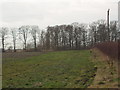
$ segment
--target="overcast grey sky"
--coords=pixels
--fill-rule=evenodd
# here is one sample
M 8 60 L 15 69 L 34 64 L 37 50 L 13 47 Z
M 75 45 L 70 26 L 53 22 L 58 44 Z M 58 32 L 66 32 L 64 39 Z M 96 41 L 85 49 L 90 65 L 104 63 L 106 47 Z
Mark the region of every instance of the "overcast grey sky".
M 3 26 L 18 27 L 22 25 L 38 25 L 41 27 L 39 28 L 44 28 L 48 26 L 49 25 L 65 24 L 69 24 L 75 22 L 85 23 L 89 23 L 93 21 L 95 21 L 99 19 L 106 19 L 106 12 L 109 7 L 110 9 L 110 19 L 113 20 L 117 20 L 118 18 L 118 1 L 120 0 L 0 0 L 0 13 L 1 11 L 0 18 L 0 25 Z

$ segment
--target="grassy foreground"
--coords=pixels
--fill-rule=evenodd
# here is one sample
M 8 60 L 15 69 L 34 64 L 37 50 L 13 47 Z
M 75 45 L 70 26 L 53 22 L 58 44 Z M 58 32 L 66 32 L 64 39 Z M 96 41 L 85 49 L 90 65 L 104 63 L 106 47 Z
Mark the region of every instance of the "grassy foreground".
M 95 68 L 93 62 L 91 62 L 90 57 L 91 56 L 88 50 L 83 50 L 81 51 L 65 51 L 55 52 L 51 52 L 37 56 L 32 56 L 28 58 L 18 58 L 14 59 L 11 57 L 3 59 L 3 88 L 85 88 L 89 86 L 92 82 L 94 78 L 96 70 L 96 66 Z

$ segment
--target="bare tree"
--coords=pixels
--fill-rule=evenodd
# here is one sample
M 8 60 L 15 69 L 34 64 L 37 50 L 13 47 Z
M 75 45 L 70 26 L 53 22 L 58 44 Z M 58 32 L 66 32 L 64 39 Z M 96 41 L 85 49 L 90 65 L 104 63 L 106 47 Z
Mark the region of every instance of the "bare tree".
M 72 40 L 73 36 L 73 26 L 72 25 L 68 25 L 65 30 L 66 30 L 66 32 L 68 35 L 68 40 L 69 48 L 71 49 L 73 45 L 73 40 L 72 42 L 73 38 Z
M 17 34 L 17 30 L 19 29 L 15 28 L 12 28 L 11 31 L 12 36 L 13 40 L 13 44 L 14 52 L 16 52 L 16 44 Z
M 24 47 L 23 49 L 26 50 L 27 43 L 28 35 L 30 27 L 31 26 L 21 26 L 19 29 L 20 39 L 23 41 Z
M 50 49 L 50 45 L 51 47 L 50 42 L 50 27 L 48 25 L 46 35 L 45 34 L 46 39 L 46 49 Z
M 45 31 L 43 30 L 42 29 L 41 33 L 40 37 L 41 36 L 40 44 L 40 48 L 43 50 L 45 50 Z
M 37 34 L 39 30 L 39 27 L 37 26 L 31 26 L 31 28 L 30 32 L 34 41 L 34 49 L 37 50 Z
M 104 42 L 108 40 L 107 37 L 108 39 L 108 33 L 105 20 L 99 20 L 97 21 L 96 21 L 90 24 L 89 27 L 89 37 L 91 38 L 90 43 L 91 41 L 91 45 L 93 45 L 97 43 Z
M 76 49 L 80 49 L 81 47 L 82 35 L 82 30 L 79 23 L 78 22 L 74 22 L 73 24 L 72 22 L 73 27 L 74 31 L 73 29 L 74 33 L 74 39 L 73 39 L 75 43 L 75 47 Z
M 0 30 L 0 34 L 2 41 L 2 51 L 5 52 L 5 39 L 8 32 L 8 28 L 6 27 L 2 27 Z
M 92 46 L 97 43 L 97 24 L 98 23 L 94 22 L 90 24 L 89 27 L 89 33 L 91 40 L 90 41 Z
M 117 31 L 118 33 L 117 26 L 117 22 L 115 21 L 111 21 L 110 24 L 110 40 L 113 41 L 117 41 Z
M 39 41 L 39 46 L 41 43 L 41 31 L 40 28 L 37 32 L 38 36 L 39 37 L 37 37 Z
M 67 40 L 67 36 L 65 32 L 66 25 L 62 25 L 60 26 L 61 30 L 61 41 L 62 45 L 61 43 L 63 49 L 65 49 L 66 44 Z
M 87 28 L 86 30 L 87 26 L 86 24 L 80 24 L 80 26 L 82 34 L 82 39 L 83 47 L 86 48 L 87 40 L 87 30 L 86 32 Z

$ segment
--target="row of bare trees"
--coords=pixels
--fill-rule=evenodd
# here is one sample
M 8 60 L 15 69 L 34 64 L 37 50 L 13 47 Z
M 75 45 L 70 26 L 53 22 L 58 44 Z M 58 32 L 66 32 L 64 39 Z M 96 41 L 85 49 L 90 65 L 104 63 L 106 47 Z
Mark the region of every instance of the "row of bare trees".
M 37 34 L 39 34 L 39 27 L 34 25 L 35 26 L 31 26 L 27 25 L 28 26 L 22 26 L 19 28 L 12 28 L 10 29 L 6 27 L 2 27 L 0 30 L 0 34 L 2 42 L 2 50 L 4 53 L 5 49 L 5 41 L 6 37 L 8 41 L 9 40 L 11 40 L 7 38 L 8 35 L 9 35 L 13 36 L 11 37 L 13 42 L 13 47 L 15 53 L 16 51 L 16 46 L 17 48 L 16 43 L 17 39 L 18 40 L 22 41 L 23 45 L 23 49 L 26 50 L 27 48 L 27 41 L 29 37 L 30 39 L 30 36 L 33 41 L 35 50 L 37 49 L 37 40 L 36 42 L 37 38 Z
M 52 49 L 56 50 L 60 49 L 61 50 L 66 49 L 70 50 L 68 49 L 83 49 L 93 46 L 94 44 L 103 42 L 108 41 L 117 41 L 119 35 L 118 34 L 117 22 L 116 21 L 112 21 L 110 24 L 109 30 L 110 30 L 108 35 L 108 28 L 106 24 L 105 20 L 99 20 L 95 22 L 94 22 L 89 25 L 85 24 L 73 23 L 70 25 L 59 25 L 59 26 L 57 25 L 52 27 L 48 27 L 47 30 L 45 38 L 46 36 L 46 48 L 48 49 Z
M 29 47 L 32 48 L 34 47 L 34 50 L 63 50 L 80 49 L 84 49 L 93 46 L 94 44 L 103 42 L 108 41 L 117 41 L 118 38 L 119 40 L 119 31 L 117 27 L 118 27 L 118 25 L 116 21 L 112 21 L 110 22 L 109 33 L 108 32 L 108 28 L 106 23 L 105 20 L 99 20 L 97 21 L 92 23 L 88 25 L 86 24 L 80 24 L 76 22 L 69 25 L 63 25 L 49 26 L 48 25 L 47 30 L 40 30 L 38 26 L 33 25 L 33 26 L 28 25 L 26 26 L 22 26 L 18 28 L 13 28 L 9 29 L 6 27 L 2 27 L 0 30 L 0 34 L 2 42 L 2 47 L 3 53 L 5 50 L 5 40 L 9 34 L 12 36 L 13 45 L 14 53 L 16 50 L 16 46 L 17 48 L 16 41 L 22 41 L 23 45 L 23 49 L 26 50 L 27 50 L 27 47 L 30 46 L 31 43 L 28 42 L 28 38 L 29 39 L 32 41 L 33 47 Z M 9 33 L 8 32 L 9 30 Z

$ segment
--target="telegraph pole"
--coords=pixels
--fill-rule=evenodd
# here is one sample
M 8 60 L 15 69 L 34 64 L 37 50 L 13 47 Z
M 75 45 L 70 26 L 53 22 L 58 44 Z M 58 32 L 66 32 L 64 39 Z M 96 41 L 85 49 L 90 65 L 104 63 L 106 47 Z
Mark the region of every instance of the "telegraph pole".
M 109 22 L 109 13 L 110 9 L 108 9 L 107 14 L 107 23 L 108 35 L 108 41 L 110 41 L 110 35 Z

